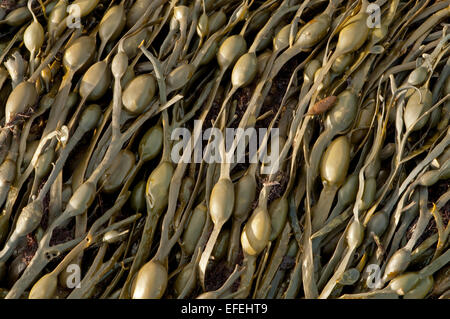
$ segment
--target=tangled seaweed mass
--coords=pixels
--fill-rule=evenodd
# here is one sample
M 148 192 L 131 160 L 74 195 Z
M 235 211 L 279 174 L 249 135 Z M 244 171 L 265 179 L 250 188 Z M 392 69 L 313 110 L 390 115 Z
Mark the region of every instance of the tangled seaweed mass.
M 450 29 L 450 1 L 343 0 L 27 0 L 0 3 L 0 298 L 283 298 L 358 299 L 381 298 L 450 298 L 449 202 L 450 152 Z M 236 151 L 244 149 L 242 161 L 231 160 Z M 213 155 L 214 161 L 198 155 L 197 150 Z M 187 132 L 182 144 L 176 133 Z

